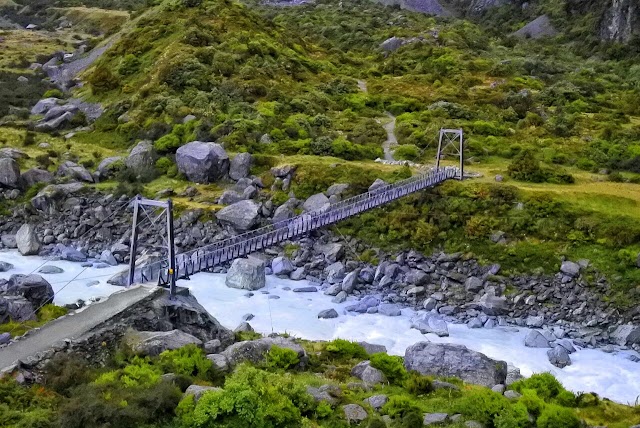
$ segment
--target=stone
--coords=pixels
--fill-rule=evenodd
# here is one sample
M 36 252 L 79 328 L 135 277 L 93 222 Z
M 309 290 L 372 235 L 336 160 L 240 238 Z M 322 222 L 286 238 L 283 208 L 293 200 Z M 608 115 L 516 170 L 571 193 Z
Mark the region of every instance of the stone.
M 0 188 L 4 187 L 7 188 L 18 188 L 20 184 L 20 170 L 17 161 L 11 158 L 0 158 Z
M 526 336 L 524 341 L 524 345 L 528 347 L 539 348 L 550 348 L 549 341 L 539 331 L 535 330 L 530 330 Z
M 6 272 L 14 268 L 14 266 L 10 263 L 2 261 L 0 261 L 0 272 Z
M 466 428 L 486 428 L 481 423 L 473 420 L 472 420 L 464 422 L 464 427 Z
M 304 287 L 298 287 L 293 289 L 293 292 L 303 293 L 312 292 L 316 292 L 318 291 L 316 287 L 311 286 L 308 286 Z
M 4 235 L 0 235 L 0 241 L 4 247 L 13 249 L 17 248 L 17 245 L 16 238 L 15 234 L 2 234 Z
M 380 48 L 386 52 L 392 52 L 400 48 L 401 46 L 405 44 L 405 39 L 393 36 L 380 44 Z
M 491 387 L 497 384 L 504 384 L 507 376 L 507 364 L 503 361 L 494 360 L 481 353 L 470 350 L 462 345 L 425 342 L 419 342 L 406 349 L 404 361 L 405 368 L 410 371 L 414 370 L 426 375 L 445 377 L 457 377 L 468 383 Z
M 206 358 L 212 362 L 215 369 L 223 373 L 228 372 L 230 368 L 229 363 L 227 359 L 224 355 L 218 354 L 211 354 L 206 356 Z
M 333 406 L 338 405 L 339 401 L 337 398 L 332 396 L 328 391 L 313 387 L 309 386 L 306 389 L 307 393 L 312 396 L 315 402 L 325 402 Z
M 126 336 L 125 341 L 132 351 L 141 355 L 156 356 L 165 351 L 178 349 L 189 344 L 194 344 L 198 346 L 202 346 L 202 341 L 194 336 L 180 330 L 174 330 L 161 332 L 147 331 L 131 332 Z
M 545 37 L 550 37 L 555 36 L 558 32 L 553 25 L 550 19 L 547 15 L 542 15 L 528 23 L 519 30 L 511 34 L 517 37 L 531 39 L 539 39 Z
M 504 384 L 497 384 L 499 385 L 495 385 L 490 389 L 493 391 L 500 394 L 503 394 L 506 388 Z
M 319 312 L 317 317 L 320 319 L 328 319 L 337 318 L 339 315 L 336 310 L 332 308 L 333 309 L 329 309 L 323 310 Z
M 51 108 L 47 111 L 42 121 L 50 121 L 61 117 L 67 114 L 71 114 L 71 118 L 79 111 L 78 107 L 72 104 L 66 104 L 62 105 L 58 105 Z
M 541 328 L 544 324 L 544 316 L 528 316 L 526 320 L 526 326 L 529 327 Z
M 100 260 L 102 262 L 107 264 L 111 266 L 116 266 L 118 263 L 113 254 L 110 250 L 105 250 L 101 253 L 99 261 Z
M 635 344 L 640 344 L 640 326 L 629 324 L 625 324 L 617 327 L 611 335 L 611 339 L 617 344 L 623 346 L 627 346 Z
M 15 322 L 22 322 L 36 319 L 36 312 L 33 304 L 28 300 L 22 296 L 10 295 L 3 296 L 0 296 L 0 324 L 11 320 Z
M 367 419 L 368 415 L 364 408 L 362 406 L 355 404 L 350 404 L 342 406 L 344 412 L 345 418 L 349 424 L 354 423 L 359 423 Z
M 394 317 L 402 315 L 401 314 L 401 308 L 399 305 L 393 304 L 383 303 L 378 306 L 378 313 L 379 313 L 383 315 Z
M 94 179 L 90 172 L 84 167 L 73 162 L 69 161 L 64 161 L 59 167 L 57 173 L 60 176 L 64 176 L 69 177 L 76 180 L 89 183 L 93 183 Z
M 46 98 L 38 101 L 35 106 L 31 109 L 30 113 L 33 115 L 41 115 L 45 114 L 54 107 L 58 106 L 59 99 L 55 98 Z
M 570 261 L 564 261 L 561 265 L 560 270 L 562 273 L 573 278 L 577 277 L 579 275 L 580 271 L 580 265 L 574 262 Z
M 508 399 L 513 400 L 517 399 L 522 396 L 521 395 L 521 394 L 516 391 L 512 390 L 508 390 L 504 392 L 504 396 Z
M 371 308 L 377 308 L 378 304 L 379 306 L 380 300 L 373 296 L 366 296 L 363 298 L 354 305 L 346 307 L 346 310 L 350 312 L 363 313 L 367 312 Z M 371 313 L 373 312 L 368 312 Z
M 353 293 L 353 292 L 358 284 L 358 278 L 359 274 L 358 270 L 354 270 L 356 271 L 349 272 L 344 278 L 342 282 L 341 289 L 347 293 Z
M 428 413 L 424 415 L 423 422 L 424 426 L 428 426 L 446 424 L 449 420 L 449 415 L 446 413 Z
M 298 281 L 304 279 L 306 275 L 306 269 L 303 267 L 299 267 L 294 270 L 289 276 L 291 280 Z
M 363 401 L 368 404 L 375 410 L 380 410 L 388 401 L 388 396 L 383 394 L 378 394 L 380 395 L 375 395 L 367 398 Z
M 483 290 L 483 286 L 484 282 L 483 280 L 477 277 L 471 276 L 466 279 L 465 284 L 465 291 L 473 293 L 477 293 Z
M 57 274 L 64 273 L 64 270 L 56 266 L 49 265 L 45 265 L 38 270 L 38 273 L 47 274 Z
M 11 336 L 10 333 L 1 333 L 0 336 L 0 345 L 8 344 L 11 340 Z
M 342 303 L 346 301 L 348 296 L 347 296 L 346 292 L 342 291 L 340 291 L 332 300 L 331 299 L 332 303 L 338 304 Z
M 225 283 L 228 287 L 253 291 L 264 287 L 266 282 L 265 273 L 265 265 L 263 261 L 254 257 L 249 257 L 247 258 L 239 258 L 234 260 L 227 274 Z
M 143 171 L 154 167 L 158 157 L 158 155 L 154 147 L 152 142 L 148 140 L 145 140 L 140 142 L 133 148 L 124 162 L 127 167 L 135 171 Z
M 303 204 L 303 210 L 306 212 L 321 212 L 329 208 L 330 203 L 328 197 L 323 193 L 319 193 L 309 197 Z
M 203 346 L 204 352 L 207 354 L 216 354 L 222 351 L 222 345 L 220 340 L 218 339 L 212 339 L 214 340 L 207 341 Z
M 576 352 L 576 350 L 570 340 L 565 338 L 566 339 L 559 339 L 555 341 L 555 345 L 563 347 L 568 353 L 572 353 Z
M 271 265 L 272 271 L 274 275 L 287 275 L 294 271 L 295 268 L 290 260 L 286 257 L 279 256 L 273 259 Z
M 209 392 L 222 391 L 222 389 L 217 387 L 206 386 L 196 385 L 191 385 L 185 390 L 184 396 L 192 395 L 194 398 L 194 402 L 198 402 L 201 397 L 205 394 Z
M 31 224 L 23 224 L 15 235 L 17 247 L 20 254 L 24 256 L 31 255 L 37 255 L 41 247 L 40 242 L 36 233 L 35 226 Z
M 98 166 L 96 171 L 99 179 L 105 179 L 109 178 L 115 174 L 117 168 L 116 167 L 122 161 L 122 157 L 118 156 L 112 156 L 114 157 L 109 157 L 102 160 Z
M 479 299 L 478 304 L 483 313 L 490 316 L 496 316 L 503 315 L 507 314 L 509 310 L 507 300 L 505 296 L 498 297 L 491 293 L 486 293 Z
M 428 311 L 432 311 L 433 310 L 437 307 L 438 301 L 435 299 L 431 297 L 424 301 L 423 308 Z
M 337 183 L 330 186 L 325 193 L 328 197 L 335 196 L 340 196 L 344 194 L 350 187 L 351 186 L 348 184 Z
M 388 183 L 383 180 L 378 178 L 379 179 L 376 179 L 368 189 L 368 192 L 373 192 L 383 187 L 388 185 Z
M 254 332 L 254 330 L 250 324 L 248 322 L 244 321 L 239 324 L 234 331 L 234 333 L 250 332 Z
M 368 354 L 381 353 L 386 353 L 387 351 L 386 347 L 384 345 L 374 344 L 362 341 L 361 342 L 357 342 L 359 345 L 363 347 Z
M 251 167 L 252 161 L 252 154 L 244 152 L 238 154 L 231 160 L 229 170 L 229 177 L 233 180 L 237 181 L 248 176 Z
M 306 359 L 306 353 L 302 347 L 294 342 L 290 339 L 279 337 L 268 337 L 255 340 L 239 342 L 233 344 L 224 350 L 221 354 L 226 357 L 230 367 L 234 367 L 239 364 L 246 361 L 255 364 L 262 363 L 270 350 L 274 346 L 282 348 L 290 349 L 297 353 L 298 357 L 302 360 Z
M 431 313 L 426 313 L 412 320 L 411 327 L 418 330 L 423 334 L 433 333 L 441 337 L 445 337 L 449 336 L 447 324 L 439 315 Z
M 342 244 L 338 243 L 332 243 L 322 244 L 318 242 L 313 246 L 314 253 L 315 252 L 318 254 L 322 254 L 326 260 L 330 263 L 334 263 L 340 259 L 341 259 L 344 254 L 344 248 Z
M 21 176 L 22 180 L 27 188 L 34 186 L 35 184 L 44 183 L 48 184 L 52 183 L 55 179 L 54 175 L 48 171 L 41 169 L 36 168 L 32 168 L 24 172 Z
M 214 182 L 224 177 L 228 174 L 230 164 L 228 155 L 222 146 L 216 143 L 195 141 L 181 146 L 176 153 L 176 163 L 180 172 L 186 176 L 189 181 L 200 183 L 209 183 Z
M 507 375 L 506 380 L 504 384 L 508 386 L 514 383 L 519 380 L 523 379 L 523 376 L 521 374 L 520 369 L 512 365 L 508 365 L 507 370 Z
M 64 260 L 75 262 L 83 262 L 87 261 L 87 256 L 80 251 L 72 247 L 60 246 L 59 251 L 60 257 Z
M 471 329 L 480 328 L 484 327 L 482 322 L 478 317 L 473 317 L 475 318 L 471 318 L 467 323 L 468 328 L 473 328 Z
M 548 350 L 547 355 L 551 364 L 559 368 L 563 368 L 571 364 L 571 360 L 568 351 L 564 347 L 560 346 L 556 346 L 556 347 Z
M 386 382 L 387 380 L 384 374 L 379 370 L 371 366 L 369 361 L 363 361 L 355 366 L 351 371 L 351 375 L 363 381 L 366 385 L 370 386 Z
M 327 281 L 331 284 L 341 282 L 343 281 L 345 272 L 345 268 L 342 262 L 335 262 L 328 266 L 323 270 L 326 275 Z
M 258 222 L 260 206 L 254 200 L 243 200 L 225 207 L 216 213 L 217 220 L 230 225 L 235 229 L 239 231 L 246 231 L 253 227 Z

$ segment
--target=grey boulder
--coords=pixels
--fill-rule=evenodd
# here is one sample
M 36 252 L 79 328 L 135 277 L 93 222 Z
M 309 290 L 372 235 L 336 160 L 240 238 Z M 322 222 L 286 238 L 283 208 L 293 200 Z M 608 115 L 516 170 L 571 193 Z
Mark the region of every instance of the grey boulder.
M 233 180 L 239 180 L 248 176 L 252 162 L 252 157 L 250 153 L 239 153 L 231 160 L 229 170 L 229 177 Z
M 18 188 L 20 184 L 20 170 L 18 164 L 14 159 L 10 158 L 0 158 L 0 187 L 11 188 Z
M 406 370 L 414 370 L 426 375 L 449 377 L 457 377 L 466 382 L 485 386 L 490 388 L 497 384 L 504 384 L 507 376 L 507 364 L 503 361 L 494 360 L 481 353 L 470 350 L 463 345 L 447 344 L 440 344 L 428 342 L 420 342 L 413 345 L 406 350 L 404 362 Z
M 145 140 L 138 143 L 131 151 L 125 160 L 125 165 L 129 168 L 138 171 L 154 167 L 158 157 L 157 153 L 152 142 L 148 140 Z
M 26 187 L 31 187 L 36 184 L 43 183 L 50 184 L 55 180 L 54 175 L 48 171 L 41 169 L 36 168 L 32 168 L 23 173 L 21 177 Z
M 185 346 L 189 344 L 202 345 L 202 341 L 194 336 L 176 329 L 176 330 L 161 332 L 147 331 L 133 332 L 129 334 L 125 340 L 127 344 L 131 347 L 132 351 L 138 354 L 152 356 L 156 356 L 167 350 L 174 350 Z
M 317 317 L 320 319 L 328 319 L 337 318 L 339 315 L 336 310 L 332 308 L 333 309 L 329 309 L 323 310 L 319 312 Z
M 230 164 L 228 155 L 222 146 L 216 143 L 195 141 L 179 147 L 176 153 L 176 163 L 180 172 L 186 176 L 189 181 L 200 183 L 208 183 L 216 181 L 224 177 L 228 174 Z
M 228 347 L 221 353 L 226 359 L 230 367 L 235 367 L 236 365 L 246 361 L 255 364 L 263 362 L 267 356 L 272 347 L 275 346 L 292 350 L 297 353 L 298 357 L 302 360 L 306 358 L 306 353 L 302 347 L 289 339 L 280 337 L 264 338 L 248 341 L 238 342 Z
M 564 347 L 560 346 L 556 346 L 556 347 L 548 350 L 547 355 L 551 364 L 559 368 L 563 368 L 571 364 L 571 360 L 568 351 Z
M 290 260 L 286 257 L 279 256 L 273 259 L 271 265 L 272 271 L 274 275 L 287 275 L 294 271 L 295 268 Z
M 309 197 L 303 204 L 303 210 L 306 212 L 312 212 L 323 211 L 329 208 L 330 202 L 326 195 L 322 193 L 318 193 Z
M 239 231 L 244 231 L 248 230 L 256 224 L 259 218 L 259 212 L 260 206 L 255 202 L 251 200 L 243 200 L 225 207 L 216 213 L 217 220 L 230 225 L 235 229 Z
M 535 330 L 530 330 L 525 337 L 524 343 L 526 347 L 541 348 L 550 348 L 549 341 L 539 331 Z
M 351 375 L 363 381 L 367 385 L 374 385 L 386 382 L 387 380 L 384 374 L 379 370 L 371 366 L 370 361 L 364 361 L 354 366 L 351 372 Z
M 417 317 L 412 321 L 411 328 L 419 330 L 423 334 L 433 333 L 440 337 L 444 337 L 449 336 L 449 333 L 447 324 L 438 314 L 430 313 L 426 313 L 422 315 Z
M 40 242 L 36 233 L 35 226 L 31 224 L 23 224 L 20 228 L 16 234 L 16 241 L 17 247 L 19 251 L 23 256 L 32 255 L 37 255 L 41 247 Z
M 249 290 L 256 290 L 265 287 L 265 265 L 263 261 L 254 257 L 250 257 L 248 258 L 239 258 L 234 260 L 227 274 L 225 282 L 228 287 L 233 288 Z

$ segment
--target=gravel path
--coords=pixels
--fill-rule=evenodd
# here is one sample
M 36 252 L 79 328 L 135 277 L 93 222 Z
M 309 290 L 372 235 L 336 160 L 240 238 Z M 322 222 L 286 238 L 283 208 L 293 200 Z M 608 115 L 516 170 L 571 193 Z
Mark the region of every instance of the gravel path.
M 391 120 L 385 124 L 383 126 L 387 134 L 387 140 L 383 144 L 384 156 L 384 160 L 389 161 L 395 161 L 392 148 L 398 145 L 396 134 L 395 135 L 396 120 L 395 116 L 388 112 L 385 113 Z
M 137 286 L 120 292 L 116 292 L 103 301 L 90 305 L 75 314 L 66 316 L 50 322 L 38 330 L 6 347 L 0 349 L 0 370 L 10 367 L 18 360 L 23 361 L 29 357 L 48 350 L 56 344 L 68 339 L 78 338 L 92 329 L 114 317 L 130 306 L 137 303 L 152 293 L 163 290 L 154 286 Z

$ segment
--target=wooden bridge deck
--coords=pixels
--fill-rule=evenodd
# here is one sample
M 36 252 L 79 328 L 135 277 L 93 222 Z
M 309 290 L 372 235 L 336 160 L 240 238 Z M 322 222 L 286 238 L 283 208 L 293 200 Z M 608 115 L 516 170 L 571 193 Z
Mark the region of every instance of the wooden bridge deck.
M 203 247 L 176 255 L 175 279 L 187 278 L 197 272 L 210 270 L 214 267 L 228 261 L 242 257 L 304 234 L 357 215 L 365 211 L 382 206 L 412 193 L 435 186 L 449 179 L 453 179 L 459 176 L 460 172 L 457 168 L 445 167 L 367 192 L 331 205 L 324 210 L 305 213 L 282 222 L 264 227 Z M 144 282 L 157 281 L 159 285 L 168 285 L 170 279 L 167 260 L 137 268 L 134 277 L 135 282 Z

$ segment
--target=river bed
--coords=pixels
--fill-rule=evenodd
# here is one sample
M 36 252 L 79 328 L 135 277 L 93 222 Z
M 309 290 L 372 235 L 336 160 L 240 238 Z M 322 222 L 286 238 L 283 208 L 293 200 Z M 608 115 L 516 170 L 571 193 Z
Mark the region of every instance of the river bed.
M 295 281 L 268 276 L 266 288 L 252 292 L 253 296 L 247 298 L 247 291 L 229 288 L 225 286 L 225 275 L 219 274 L 200 273 L 187 280 L 179 281 L 179 285 L 189 288 L 201 304 L 227 328 L 234 329 L 248 312 L 255 316 L 249 323 L 255 330 L 264 334 L 285 332 L 295 337 L 313 340 L 330 340 L 336 338 L 361 341 L 384 345 L 391 354 L 404 355 L 406 348 L 417 342 L 426 340 L 461 344 L 494 358 L 504 360 L 518 367 L 525 376 L 541 372 L 551 372 L 569 389 L 576 392 L 595 392 L 604 397 L 623 403 L 634 403 L 640 393 L 640 364 L 627 359 L 633 351 L 610 353 L 592 349 L 580 349 L 571 355 L 572 365 L 560 370 L 548 362 L 545 349 L 524 347 L 524 337 L 529 329 L 517 328 L 469 329 L 465 324 L 449 324 L 450 336 L 441 338 L 432 334 L 424 335 L 410 327 L 415 311 L 403 308 L 401 316 L 393 317 L 377 314 L 348 314 L 345 309 L 357 299 L 351 297 L 344 303 L 336 304 L 321 292 L 302 293 L 291 291 L 296 288 L 315 285 L 304 281 Z M 0 260 L 14 264 L 14 269 L 0 274 L 0 278 L 8 278 L 15 273 L 35 273 L 45 263 L 65 269 L 63 274 L 42 274 L 52 285 L 56 294 L 54 302 L 61 305 L 108 295 L 122 288 L 105 283 L 110 276 L 126 268 L 122 266 L 101 269 L 81 267 L 79 263 L 60 261 L 48 262 L 39 256 L 23 257 L 14 251 L 0 252 Z M 318 311 L 334 308 L 340 316 L 333 319 L 317 319 Z

